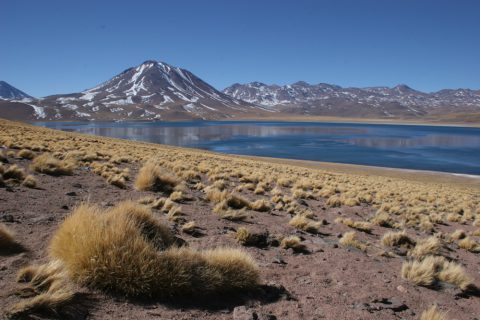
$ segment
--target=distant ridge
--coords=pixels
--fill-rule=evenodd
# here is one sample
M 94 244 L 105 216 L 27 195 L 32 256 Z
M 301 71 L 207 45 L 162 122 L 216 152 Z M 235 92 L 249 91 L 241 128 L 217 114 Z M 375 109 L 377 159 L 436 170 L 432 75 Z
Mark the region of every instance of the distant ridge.
M 253 82 L 245 84 L 235 84 L 224 89 L 223 92 L 235 98 L 254 104 L 289 113 L 307 115 L 344 116 L 363 117 L 421 117 L 427 115 L 474 112 L 480 112 L 480 90 L 460 89 L 447 89 L 431 93 L 426 93 L 415 90 L 404 84 L 393 87 L 344 88 L 340 86 L 322 83 L 318 84 L 309 84 L 303 81 L 299 81 L 289 85 L 269 85 L 259 82 Z

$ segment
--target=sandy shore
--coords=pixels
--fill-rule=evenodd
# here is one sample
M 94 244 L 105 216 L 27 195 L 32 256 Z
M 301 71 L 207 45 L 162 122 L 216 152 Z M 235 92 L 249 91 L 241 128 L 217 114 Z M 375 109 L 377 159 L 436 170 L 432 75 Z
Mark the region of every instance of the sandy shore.
M 275 163 L 328 171 L 326 172 L 352 174 L 362 176 L 376 176 L 405 179 L 405 180 L 429 183 L 449 184 L 480 189 L 480 175 L 472 175 L 432 171 L 416 170 L 382 167 L 348 164 L 326 162 L 302 160 L 249 156 L 234 156 L 236 157 L 271 163 Z
M 282 115 L 273 115 L 269 117 L 262 118 L 254 117 L 245 117 L 233 119 L 229 119 L 227 120 L 243 121 L 268 121 L 291 122 L 312 122 L 335 123 L 353 123 L 376 124 L 403 125 L 443 126 L 462 127 L 480 127 L 480 115 L 474 114 L 473 118 L 469 119 L 466 117 L 458 120 L 445 118 L 427 118 L 413 119 L 385 118 L 381 119 L 375 118 L 363 118 L 341 117 L 315 116 L 304 116 Z

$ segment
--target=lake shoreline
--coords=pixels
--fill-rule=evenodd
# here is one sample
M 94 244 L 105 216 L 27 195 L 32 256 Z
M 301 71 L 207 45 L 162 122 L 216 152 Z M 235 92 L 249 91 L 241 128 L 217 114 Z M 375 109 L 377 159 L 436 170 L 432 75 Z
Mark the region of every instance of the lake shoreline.
M 136 119 L 114 120 L 83 120 L 79 119 L 75 120 L 50 120 L 42 121 L 38 120 L 32 121 L 27 121 L 24 123 L 33 124 L 40 122 L 57 123 L 67 123 L 82 122 L 86 123 L 105 122 L 113 122 L 118 123 L 127 122 L 150 123 L 170 123 L 193 122 L 209 122 L 213 121 L 224 122 L 246 122 L 250 121 L 263 122 L 298 122 L 321 123 L 344 124 L 359 124 L 382 125 L 394 125 L 417 126 L 451 127 L 468 128 L 480 128 L 480 123 L 460 122 L 451 122 L 439 120 L 435 120 L 417 119 L 413 120 L 405 119 L 390 119 L 368 118 L 327 117 L 318 116 L 308 117 L 296 117 L 292 116 L 284 117 L 266 117 L 265 118 L 251 117 L 228 118 L 222 119 L 192 119 L 170 120 L 150 120 Z
M 424 170 L 420 170 L 374 166 L 340 163 L 291 159 L 254 156 L 233 155 L 226 155 L 240 158 L 269 163 L 273 163 L 326 171 L 332 173 L 350 174 L 362 176 L 379 176 L 391 178 L 398 178 L 411 181 L 426 182 L 445 184 L 452 184 L 480 189 L 480 175 L 466 174 L 447 172 Z M 219 154 L 214 152 L 214 154 Z
M 71 131 L 154 143 L 214 151 L 229 155 L 240 155 L 303 161 L 310 161 L 337 164 L 349 164 L 361 166 L 396 168 L 413 170 L 480 175 L 479 158 L 476 151 L 480 149 L 480 132 L 478 128 L 437 126 L 380 124 L 333 122 L 301 122 L 236 120 L 234 121 L 214 121 L 162 122 L 138 121 L 118 122 L 106 121 L 90 122 L 35 122 L 34 125 L 65 131 Z

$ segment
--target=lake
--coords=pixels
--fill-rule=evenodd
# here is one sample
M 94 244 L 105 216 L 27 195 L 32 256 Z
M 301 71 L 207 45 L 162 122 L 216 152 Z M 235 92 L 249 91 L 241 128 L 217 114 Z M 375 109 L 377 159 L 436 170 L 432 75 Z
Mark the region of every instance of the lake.
M 449 172 L 480 175 L 480 128 L 437 126 L 340 123 L 231 121 L 149 122 L 35 122 L 34 124 L 56 129 L 111 137 L 204 149 L 222 153 L 320 161 L 400 168 Z

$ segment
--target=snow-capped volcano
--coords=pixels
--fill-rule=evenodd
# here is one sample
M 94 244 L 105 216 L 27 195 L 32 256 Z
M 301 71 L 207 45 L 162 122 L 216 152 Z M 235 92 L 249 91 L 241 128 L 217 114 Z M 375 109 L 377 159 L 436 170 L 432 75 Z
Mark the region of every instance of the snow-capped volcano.
M 223 92 L 235 98 L 282 112 L 298 114 L 315 115 L 365 117 L 415 117 L 428 115 L 457 113 L 480 112 L 480 91 L 466 89 L 446 90 L 430 93 L 421 92 L 402 84 L 394 87 L 345 88 L 335 85 L 321 83 L 317 84 L 310 84 L 300 81 L 289 85 L 268 85 L 258 82 L 253 82 L 245 84 L 235 84 L 223 90 Z
M 172 66 L 163 62 L 148 60 L 138 66 L 126 70 L 109 80 L 93 88 L 77 93 L 45 97 L 38 102 L 45 109 L 48 119 L 68 119 L 72 118 L 116 120 L 125 119 L 212 119 L 233 118 L 239 115 L 266 112 L 264 108 L 238 100 L 217 90 L 187 70 Z
M 14 87 L 8 83 L 4 81 L 0 81 L 0 98 L 6 100 L 17 100 L 28 99 L 32 99 L 32 97 L 24 92 Z

